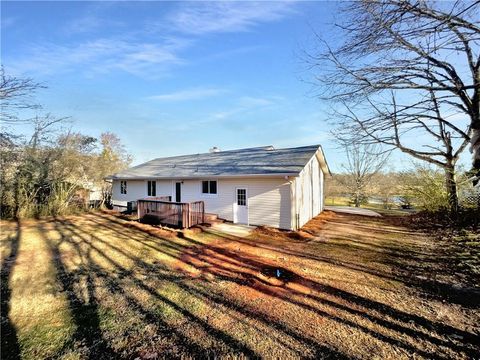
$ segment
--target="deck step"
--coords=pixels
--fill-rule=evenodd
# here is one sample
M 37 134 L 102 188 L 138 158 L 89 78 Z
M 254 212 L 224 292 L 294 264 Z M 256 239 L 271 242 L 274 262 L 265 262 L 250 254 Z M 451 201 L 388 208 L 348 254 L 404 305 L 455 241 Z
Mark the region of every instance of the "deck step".
M 218 219 L 218 215 L 217 214 L 205 213 L 204 215 L 205 221 L 210 222 L 208 221 L 213 221 Z
M 218 223 L 223 223 L 225 220 L 218 218 L 218 215 L 216 214 L 205 213 L 204 218 L 206 223 L 211 223 L 209 224 Z

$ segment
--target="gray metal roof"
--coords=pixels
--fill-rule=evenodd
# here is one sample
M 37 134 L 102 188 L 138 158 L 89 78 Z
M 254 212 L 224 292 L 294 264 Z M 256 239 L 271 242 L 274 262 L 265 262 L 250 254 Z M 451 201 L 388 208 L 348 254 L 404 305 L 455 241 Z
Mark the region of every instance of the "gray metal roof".
M 106 179 L 127 179 L 174 178 L 176 179 L 187 178 L 222 177 L 253 176 L 277 176 L 296 175 L 304 168 L 306 164 L 319 149 L 324 163 L 323 153 L 319 145 L 280 149 L 275 149 L 271 146 L 259 147 L 217 152 L 160 158 L 155 159 L 112 175 Z M 323 169 L 329 169 L 325 162 Z

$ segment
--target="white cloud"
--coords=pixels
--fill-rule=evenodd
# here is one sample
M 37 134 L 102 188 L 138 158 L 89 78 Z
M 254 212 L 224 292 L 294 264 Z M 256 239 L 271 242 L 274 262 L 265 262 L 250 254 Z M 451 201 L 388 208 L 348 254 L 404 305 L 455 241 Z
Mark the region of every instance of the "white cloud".
M 275 101 L 279 99 L 278 97 L 272 97 L 266 98 L 246 96 L 242 96 L 238 101 L 242 106 L 247 107 L 262 106 L 266 106 L 271 105 L 275 103 Z
M 137 75 L 145 75 L 153 76 L 158 75 L 169 66 L 184 63 L 182 59 L 177 56 L 177 51 L 185 45 L 177 41 L 168 41 L 154 43 L 140 42 L 135 39 L 108 39 L 104 38 L 75 44 L 59 45 L 51 43 L 30 46 L 28 51 L 20 58 L 9 58 L 6 62 L 10 70 L 16 73 L 52 74 L 61 72 L 80 71 L 87 74 L 106 73 L 116 70 L 120 70 Z
M 197 35 L 202 34 L 218 32 L 233 32 L 246 31 L 258 24 L 268 22 L 277 21 L 294 12 L 292 1 L 272 2 L 251 1 L 253 2 L 201 2 L 189 3 L 183 6 L 169 16 L 169 23 L 174 30 L 184 33 Z
M 122 22 L 114 19 L 107 15 L 111 12 L 111 8 L 116 5 L 111 2 L 98 1 L 96 2 L 89 2 L 85 4 L 83 12 L 77 13 L 75 18 L 71 19 L 64 27 L 62 31 L 66 34 L 92 33 L 100 29 L 108 29 L 111 31 L 111 27 L 119 27 L 125 25 L 127 25 Z
M 257 111 L 264 109 L 272 105 L 275 105 L 277 101 L 281 99 L 281 97 L 273 96 L 260 98 L 258 97 L 244 96 L 239 98 L 234 102 L 237 103 L 228 110 L 218 111 L 212 114 L 210 122 L 213 121 L 221 121 L 235 116 L 239 114 L 244 114 L 254 110 Z
M 78 72 L 88 77 L 118 71 L 124 71 L 141 77 L 156 78 L 170 74 L 173 66 L 187 63 L 180 54 L 199 40 L 194 36 L 202 34 L 239 31 L 246 31 L 261 23 L 277 21 L 293 13 L 293 1 L 277 2 L 258 2 L 201 2 L 183 3 L 156 24 L 146 23 L 140 29 L 131 29 L 118 36 L 94 38 L 88 41 L 67 42 L 62 44 L 50 42 L 25 44 L 25 48 L 3 57 L 3 61 L 11 73 L 21 74 L 26 73 L 33 76 L 57 74 L 67 72 Z M 100 17 L 105 5 L 101 3 L 70 23 L 63 29 L 65 34 L 95 32 L 111 25 L 121 28 L 122 23 L 114 23 L 114 19 Z M 212 96 L 212 90 L 203 93 L 198 89 L 192 89 L 182 94 L 176 94 L 178 98 L 187 97 L 187 99 Z M 211 56 L 233 56 L 235 52 L 252 51 L 258 48 L 253 46 L 234 50 L 230 53 L 220 53 Z M 3 18 L 2 26 L 8 26 L 16 20 Z M 165 97 L 162 101 L 179 101 L 172 98 Z M 263 100 L 244 99 L 246 103 Z M 167 37 L 164 35 L 173 32 L 178 34 Z M 161 94 L 158 100 L 162 100 Z
M 167 102 L 171 102 L 191 100 L 196 100 L 216 96 L 226 92 L 224 89 L 214 88 L 191 88 L 193 89 L 188 89 L 174 92 L 165 94 L 156 95 L 148 97 L 149 99 Z

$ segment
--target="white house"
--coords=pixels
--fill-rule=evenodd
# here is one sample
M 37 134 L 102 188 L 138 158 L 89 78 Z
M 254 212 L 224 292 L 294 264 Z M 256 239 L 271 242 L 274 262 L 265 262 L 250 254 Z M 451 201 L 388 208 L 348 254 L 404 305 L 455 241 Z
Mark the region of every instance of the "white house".
M 150 197 L 170 196 L 173 202 L 183 202 L 204 201 L 206 213 L 216 214 L 220 218 L 236 223 L 256 225 L 265 225 L 285 229 L 298 229 L 324 209 L 324 176 L 330 173 L 323 151 L 319 145 L 292 148 L 276 149 L 272 146 L 259 147 L 225 151 L 220 151 L 215 148 L 208 153 L 162 158 L 155 159 L 113 175 L 108 178 L 113 182 L 112 201 L 115 208 L 127 208 L 127 202 Z

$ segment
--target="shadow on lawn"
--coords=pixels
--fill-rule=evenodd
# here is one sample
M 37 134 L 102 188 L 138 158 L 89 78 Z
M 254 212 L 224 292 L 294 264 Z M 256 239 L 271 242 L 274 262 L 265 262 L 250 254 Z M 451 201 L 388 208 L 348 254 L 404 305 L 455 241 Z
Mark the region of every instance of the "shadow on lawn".
M 170 353 L 168 357 L 182 357 L 185 353 L 202 357 L 212 357 L 216 353 L 208 349 L 202 348 L 191 339 L 167 324 L 158 314 L 148 309 L 136 299 L 123 289 L 123 284 L 115 277 L 97 264 L 91 261 L 90 256 L 83 257 L 81 252 L 94 252 L 115 268 L 117 274 L 130 274 L 128 278 L 133 284 L 153 297 L 176 310 L 189 321 L 201 327 L 206 332 L 227 345 L 235 352 L 241 353 L 250 358 L 256 357 L 254 352 L 236 339 L 210 325 L 190 312 L 182 308 L 174 302 L 158 294 L 157 289 L 150 287 L 143 281 L 137 278 L 127 269 L 111 258 L 94 243 L 105 245 L 112 251 L 117 252 L 134 260 L 137 265 L 148 271 L 149 275 L 159 279 L 174 281 L 179 279 L 175 276 L 169 277 L 158 273 L 158 267 L 147 264 L 140 259 L 132 256 L 119 247 L 112 245 L 98 237 L 90 235 L 68 221 L 57 220 L 55 224 L 56 229 L 62 236 L 62 241 L 53 246 L 52 249 L 59 277 L 68 295 L 70 306 L 77 329 L 74 339 L 85 345 L 88 349 L 90 358 L 102 358 L 109 359 L 121 356 L 119 354 L 115 354 L 102 337 L 98 319 L 98 303 L 94 296 L 89 296 L 89 305 L 83 304 L 79 307 L 80 300 L 74 289 L 74 284 L 80 280 L 73 275 L 68 273 L 60 260 L 61 256 L 58 247 L 64 240 L 78 249 L 78 254 L 82 259 L 82 263 L 77 272 L 81 274 L 89 274 L 87 282 L 90 294 L 93 289 L 93 282 L 102 282 L 111 292 L 122 296 L 132 310 L 136 312 L 148 324 L 152 324 L 160 328 L 162 337 L 169 339 L 169 346 L 181 349 L 181 354 Z M 161 358 L 167 355 L 170 349 L 162 349 Z M 122 355 L 128 357 L 130 353 Z
M 94 297 L 94 283 L 106 287 L 113 293 L 122 296 L 129 306 L 130 310 L 134 311 L 149 324 L 154 324 L 161 329 L 162 336 L 167 337 L 175 344 L 179 344 L 190 353 L 207 355 L 203 349 L 193 344 L 179 332 L 171 328 L 155 313 L 146 309 L 140 302 L 123 289 L 123 285 L 115 274 L 127 275 L 133 276 L 130 270 L 125 268 L 109 257 L 95 243 L 109 244 L 98 237 L 93 236 L 66 220 L 56 220 L 55 225 L 56 230 L 61 234 L 62 240 L 55 244 L 49 240 L 56 265 L 59 280 L 67 293 L 71 312 L 72 312 L 77 331 L 72 340 L 84 346 L 90 358 L 95 359 L 101 358 L 108 359 L 124 357 L 128 357 L 132 354 L 121 354 L 114 351 L 103 337 L 99 322 L 99 300 Z M 62 242 L 70 244 L 77 250 L 77 254 L 83 260 L 75 273 L 69 273 L 62 262 L 59 247 Z M 81 300 L 81 295 L 76 292 L 75 285 L 79 285 L 82 274 L 87 276 L 87 286 L 90 297 L 86 302 Z M 90 255 L 93 251 L 116 269 L 114 273 L 106 270 L 92 260 Z M 148 288 L 141 280 L 133 279 L 134 284 L 156 296 L 155 289 Z M 127 255 L 124 250 L 117 247 L 111 246 L 111 250 Z M 153 272 L 154 268 L 148 267 L 149 274 L 159 277 L 163 276 Z M 133 258 L 138 264 L 142 264 L 142 259 Z M 66 346 L 71 348 L 73 344 L 71 343 Z M 165 351 L 162 356 L 166 355 L 169 351 Z M 89 256 L 82 256 L 86 252 Z
M 388 305 L 358 296 L 349 292 L 315 282 L 293 273 L 291 281 L 281 286 L 274 286 L 260 275 L 272 265 L 250 258 L 248 254 L 227 250 L 219 246 L 207 245 L 185 236 L 182 238 L 192 243 L 182 250 L 181 262 L 197 268 L 205 273 L 209 273 L 218 279 L 234 282 L 244 286 L 249 286 L 268 295 L 276 297 L 348 326 L 355 328 L 382 341 L 426 357 L 441 357 L 440 355 L 420 349 L 408 342 L 399 340 L 377 332 L 359 324 L 338 316 L 334 316 L 308 304 L 294 299 L 291 295 L 296 293 L 307 297 L 319 303 L 328 305 L 365 319 L 401 334 L 407 334 L 413 339 L 419 339 L 443 347 L 447 347 L 456 352 L 463 352 L 471 357 L 478 349 L 473 349 L 480 344 L 478 336 L 441 323 L 428 320 L 422 317 L 395 309 Z M 202 293 L 196 290 L 194 294 L 201 295 L 215 303 L 221 302 L 224 306 L 229 306 L 229 301 L 220 299 L 209 293 Z M 116 226 L 107 226 L 111 230 L 121 232 L 117 225 L 126 226 L 120 221 L 111 219 L 111 223 L 116 221 Z M 241 242 L 251 245 L 250 241 L 228 235 L 228 240 Z M 329 294 L 342 301 L 333 301 L 322 298 L 319 294 Z M 164 251 L 165 245 L 172 246 L 173 242 L 162 243 L 154 249 L 158 251 Z M 445 336 L 463 339 L 459 344 L 449 339 L 440 339 Z M 96 222 L 100 226 L 106 226 L 101 222 Z M 282 252 L 282 248 L 274 250 Z M 340 304 L 346 301 L 348 305 Z M 258 312 L 253 316 L 258 318 Z M 421 329 L 416 330 L 411 325 Z M 300 257 L 304 254 L 295 254 Z M 141 241 L 137 239 L 130 240 Z
M 333 244 L 332 247 L 342 248 L 346 251 L 355 251 L 359 256 L 372 259 L 372 262 L 380 263 L 392 270 L 387 273 L 370 268 L 367 264 L 361 264 L 354 262 L 342 261 L 342 265 L 391 280 L 402 282 L 407 286 L 415 289 L 429 299 L 449 302 L 472 308 L 477 308 L 480 301 L 480 278 L 472 272 L 465 273 L 457 265 L 458 254 L 445 248 L 446 242 L 440 243 L 434 241 L 428 246 L 424 243 L 411 240 L 419 235 L 417 231 L 390 229 L 386 226 L 395 226 L 395 217 L 385 219 L 371 219 L 368 235 L 358 236 L 353 240 L 347 237 L 330 234 L 333 239 L 341 241 Z M 344 220 L 340 217 L 330 221 L 333 226 L 355 226 L 356 230 L 366 224 L 359 225 L 354 216 L 350 221 Z M 395 239 L 386 244 L 382 235 L 390 235 L 394 233 L 403 234 L 410 243 L 408 249 L 400 245 L 404 242 Z M 447 282 L 439 280 L 446 275 L 452 277 L 451 281 Z M 457 276 L 453 279 L 453 275 L 464 274 L 468 281 L 463 281 L 462 276 Z M 476 261 L 478 267 L 480 266 L 479 259 L 472 257 L 472 261 Z M 381 229 L 375 228 L 379 223 L 385 226 Z M 380 240 L 378 245 L 373 242 Z
M 209 347 L 204 347 L 179 329 L 173 328 L 163 321 L 161 317 L 150 310 L 123 289 L 123 284 L 111 274 L 101 270 L 98 264 L 89 264 L 85 270 L 95 274 L 108 288 L 111 292 L 121 296 L 129 305 L 146 323 L 159 325 L 163 330 L 161 335 L 170 337 L 169 346 L 177 348 L 180 353 L 169 353 L 170 357 L 190 355 L 201 357 L 213 357 L 218 356 L 218 351 L 223 351 L 218 345 L 222 344 L 235 354 L 248 358 L 259 358 L 258 354 L 244 343 L 226 332 L 215 327 L 206 320 L 200 318 L 180 305 L 162 295 L 146 281 L 135 275 L 140 270 L 145 271 L 149 277 L 158 280 L 172 281 L 181 289 L 200 300 L 221 304 L 232 312 L 230 315 L 240 321 L 242 316 L 249 316 L 261 322 L 265 326 L 270 326 L 284 333 L 311 348 L 313 353 L 312 357 L 321 358 L 347 358 L 343 355 L 317 342 L 282 324 L 273 324 L 268 316 L 257 312 L 245 310 L 241 305 L 215 297 L 200 286 L 187 284 L 191 278 L 187 276 L 178 276 L 178 272 L 170 269 L 171 275 L 165 275 L 166 267 L 145 263 L 141 258 L 133 256 L 124 249 L 87 232 L 81 227 L 67 220 L 60 220 L 56 222 L 56 230 L 61 233 L 64 239 L 74 239 L 99 256 L 115 269 L 115 272 L 129 274 L 126 278 L 137 288 L 147 293 L 156 301 L 164 304 L 178 312 L 184 319 L 200 328 L 207 334 L 215 339 L 216 344 Z M 99 230 L 101 226 L 115 232 L 117 236 L 127 241 L 141 242 L 143 246 L 147 246 L 168 256 L 177 257 L 176 252 L 184 250 L 187 247 L 171 242 L 162 242 L 161 247 L 153 245 L 141 238 L 125 234 L 124 229 L 117 224 L 110 226 L 101 221 L 90 219 Z M 131 271 L 106 254 L 113 252 L 119 254 L 134 261 L 138 271 Z M 284 341 L 282 345 L 290 347 L 292 351 L 297 351 Z M 162 355 L 168 353 L 168 349 L 162 349 Z M 297 356 L 306 355 L 298 352 Z M 101 249 L 108 248 L 108 252 Z
M 316 253 L 314 255 L 265 244 L 258 240 L 253 244 L 250 240 L 209 230 L 207 232 L 242 244 L 299 258 L 327 263 L 363 273 L 402 283 L 408 287 L 414 288 L 427 298 L 455 303 L 467 307 L 476 308 L 480 302 L 479 278 L 470 281 L 470 286 L 454 285 L 437 280 L 437 275 L 458 273 L 458 269 L 454 265 L 454 260 L 439 248 L 428 249 L 419 245 L 413 250 L 394 244 L 399 242 L 391 241 L 388 245 L 380 234 L 398 234 L 406 236 L 419 235 L 413 231 L 393 229 L 375 229 L 379 222 L 385 221 L 385 219 L 370 219 L 373 226 L 369 227 L 354 221 L 356 217 L 352 215 L 350 221 L 344 220 L 339 215 L 339 218 L 330 219 L 329 224 L 339 227 L 352 226 L 368 230 L 367 241 L 358 235 L 354 239 L 336 234 L 334 230 L 326 232 L 334 242 L 321 242 L 321 254 L 328 250 L 333 254 L 343 252 L 344 257 L 323 256 Z M 379 270 L 377 264 L 383 265 L 388 271 Z M 373 242 L 378 240 L 380 245 Z M 357 261 L 361 259 L 370 261 Z
M 66 296 L 69 304 L 69 308 L 75 328 L 75 332 L 71 339 L 64 345 L 64 350 L 76 346 L 83 347 L 86 354 L 89 359 L 99 359 L 99 354 L 103 355 L 100 358 L 110 359 L 115 357 L 115 353 L 103 338 L 100 326 L 99 310 L 96 295 L 94 273 L 91 269 L 91 249 L 82 249 L 79 243 L 73 240 L 58 227 L 58 221 L 56 221 L 55 226 L 61 237 L 59 241 L 53 241 L 44 235 L 49 231 L 43 228 L 41 233 L 48 245 L 51 253 L 51 257 L 56 270 L 56 274 L 57 280 Z M 75 271 L 71 272 L 67 268 L 62 258 L 60 247 L 63 243 L 68 243 L 72 245 L 75 250 L 76 254 L 81 260 L 81 264 Z M 75 288 L 83 279 L 86 286 L 86 294 L 78 293 Z
M 20 244 L 21 234 L 21 226 L 18 220 L 16 234 L 12 235 L 7 239 L 8 243 L 9 251 L 6 252 L 2 262 L 2 268 L 0 273 L 1 301 L 1 336 L 0 359 L 20 359 L 20 349 L 18 340 L 16 330 L 10 319 L 9 313 L 10 309 L 10 299 L 11 297 L 10 282 L 12 271 L 16 261 Z
M 210 273 L 224 280 L 236 282 L 242 285 L 248 285 L 268 295 L 274 296 L 316 313 L 322 316 L 357 329 L 370 335 L 382 341 L 421 355 L 428 358 L 435 355 L 415 347 L 410 344 L 379 333 L 352 321 L 328 313 L 303 302 L 293 299 L 291 295 L 295 294 L 312 299 L 319 303 L 327 305 L 367 319 L 386 328 L 429 342 L 436 345 L 449 347 L 456 351 L 465 351 L 464 346 L 455 344 L 450 341 L 442 340 L 431 334 L 435 334 L 461 337 L 468 343 L 479 346 L 479 339 L 475 335 L 440 323 L 432 322 L 422 317 L 400 311 L 389 306 L 351 293 L 334 287 L 318 283 L 291 272 L 289 281 L 282 284 L 273 286 L 261 276 L 271 265 L 248 258 L 237 253 L 216 246 L 202 245 L 199 250 L 195 248 L 188 250 L 182 260 L 191 265 L 199 263 L 193 259 L 204 262 L 203 271 Z M 344 305 L 339 302 L 326 299 L 316 294 L 328 294 L 345 301 L 350 305 Z M 411 326 L 411 322 L 422 327 L 421 331 L 414 330 Z M 474 350 L 466 352 L 470 355 L 475 354 Z M 190 239 L 189 240 L 200 245 L 197 241 Z M 374 314 L 372 310 L 376 312 L 381 315 Z M 404 324 L 397 324 L 400 320 Z M 360 306 L 363 310 L 357 310 Z
M 225 281 L 247 287 L 348 327 L 353 328 L 391 345 L 428 358 L 443 358 L 429 346 L 420 348 L 415 343 L 417 339 L 472 357 L 479 340 L 474 334 L 395 309 L 389 306 L 328 285 L 322 284 L 290 271 L 288 281 L 272 282 L 270 271 L 277 265 L 241 251 L 233 251 L 218 245 L 206 244 L 188 236 L 183 236 L 180 241 L 159 236 L 155 237 L 126 229 L 132 225 L 109 216 L 91 216 L 86 217 L 87 225 L 59 218 L 54 223 L 55 229 L 60 235 L 60 241 L 47 238 L 47 228 L 42 231 L 49 246 L 57 273 L 57 280 L 66 294 L 76 331 L 64 352 L 79 344 L 90 358 L 147 357 L 158 353 L 160 357 L 178 358 L 187 356 L 210 357 L 234 353 L 250 359 L 261 356 L 236 336 L 220 329 L 191 310 L 163 295 L 150 283 L 152 279 L 174 284 L 195 299 L 225 311 L 226 315 L 240 323 L 251 320 L 248 325 L 259 333 L 264 333 L 264 327 L 268 327 L 285 336 L 274 339 L 278 344 L 291 350 L 300 357 L 323 358 L 347 358 L 347 356 L 273 317 L 253 305 L 248 305 L 234 298 L 212 291 L 217 281 Z M 110 339 L 106 337 L 101 325 L 100 312 L 105 305 L 98 294 L 99 288 L 122 299 L 144 324 L 154 326 L 161 341 L 150 341 L 150 345 L 134 342 L 132 348 L 114 349 Z M 132 286 L 149 296 L 154 302 L 171 308 L 185 320 L 215 340 L 210 346 L 199 342 L 197 330 L 192 335 L 181 328 L 173 327 L 157 312 L 130 293 Z M 128 245 L 139 244 L 174 260 L 181 272 L 158 263 L 151 264 L 128 250 Z M 81 263 L 74 269 L 69 268 L 62 257 L 62 244 L 73 249 Z M 266 250 L 303 258 L 305 254 L 260 244 L 255 245 Z M 126 243 L 124 247 L 106 240 L 99 235 L 102 231 L 109 231 Z M 382 333 L 364 325 L 365 319 L 401 336 Z M 223 239 L 252 247 L 252 241 L 225 235 Z M 117 260 L 114 254 L 133 261 L 133 268 L 129 268 Z M 310 350 L 308 354 L 295 347 L 291 341 L 282 340 L 286 336 Z M 192 279 L 188 269 L 195 269 L 200 275 L 198 281 Z M 452 342 L 443 336 L 462 337 L 462 342 Z M 325 306 L 337 309 L 334 313 L 324 311 Z M 327 260 L 316 255 L 310 258 L 320 261 Z M 346 266 L 355 266 L 357 271 L 363 271 L 357 263 Z M 86 284 L 86 293 L 81 291 L 81 284 Z M 364 320 L 360 322 L 352 320 L 352 316 Z

